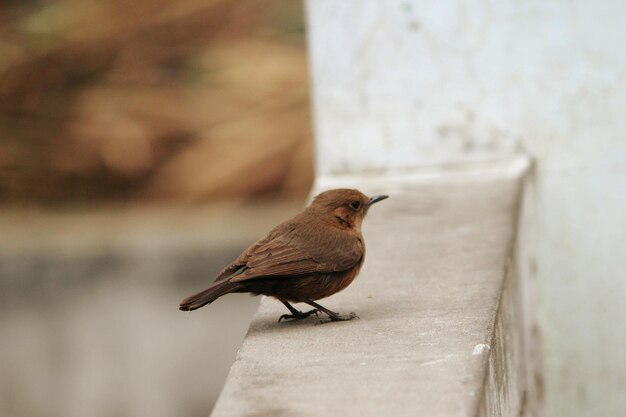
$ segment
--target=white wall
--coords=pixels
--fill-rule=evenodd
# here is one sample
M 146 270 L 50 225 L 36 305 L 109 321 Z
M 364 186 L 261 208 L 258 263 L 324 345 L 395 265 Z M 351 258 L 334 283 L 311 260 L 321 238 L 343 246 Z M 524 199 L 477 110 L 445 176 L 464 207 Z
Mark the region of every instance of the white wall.
M 383 170 L 467 159 L 480 159 L 523 151 L 537 158 L 532 180 L 528 237 L 530 278 L 537 281 L 538 312 L 543 340 L 547 416 L 626 416 L 626 213 L 626 4 L 623 0 L 587 1 L 525 1 L 311 0 L 308 4 L 318 175 L 364 170 Z

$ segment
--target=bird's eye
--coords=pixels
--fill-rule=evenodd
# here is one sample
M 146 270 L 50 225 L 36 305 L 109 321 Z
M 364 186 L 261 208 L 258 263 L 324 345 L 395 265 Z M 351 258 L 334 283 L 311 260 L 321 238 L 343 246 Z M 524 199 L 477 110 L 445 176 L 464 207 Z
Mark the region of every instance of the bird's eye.
M 355 210 L 359 210 L 361 207 L 361 202 L 357 200 L 350 203 L 350 207 Z

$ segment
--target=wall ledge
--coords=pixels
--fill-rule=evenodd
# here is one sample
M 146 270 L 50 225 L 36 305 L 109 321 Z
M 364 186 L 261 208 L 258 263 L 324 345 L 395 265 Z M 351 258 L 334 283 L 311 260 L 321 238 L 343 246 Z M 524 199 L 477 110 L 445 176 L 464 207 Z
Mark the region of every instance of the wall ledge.
M 524 176 L 529 166 L 527 158 L 516 158 L 463 164 L 452 169 L 438 167 L 401 174 L 369 176 L 349 175 L 318 179 L 314 192 L 341 186 L 356 187 L 369 194 L 389 193 L 390 199 L 373 208 L 363 226 L 368 251 L 366 262 L 358 279 L 343 292 L 323 301 L 323 305 L 340 312 L 356 311 L 360 320 L 319 325 L 314 318 L 297 322 L 277 323 L 284 307 L 273 299 L 263 299 L 235 361 L 212 416 L 416 416 L 520 416 L 525 406 L 524 360 L 520 292 L 512 266 L 518 211 Z

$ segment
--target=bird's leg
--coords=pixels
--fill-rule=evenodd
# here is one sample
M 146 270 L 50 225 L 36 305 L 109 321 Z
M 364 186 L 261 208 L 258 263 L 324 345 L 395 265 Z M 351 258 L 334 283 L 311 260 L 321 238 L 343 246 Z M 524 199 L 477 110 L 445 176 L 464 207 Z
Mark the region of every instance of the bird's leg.
M 285 301 L 281 300 L 281 301 L 289 310 L 292 314 L 284 314 L 279 318 L 279 322 L 283 320 L 283 319 L 288 320 L 294 320 L 303 319 L 308 317 L 313 314 L 317 314 L 317 309 L 312 310 L 305 312 L 300 311 L 295 308 L 289 303 Z
M 358 317 L 353 311 L 348 314 L 340 314 L 326 308 L 318 304 L 311 300 L 306 300 L 305 302 L 310 305 L 316 308 L 316 309 L 325 313 L 329 316 L 330 321 L 344 321 L 351 320 Z

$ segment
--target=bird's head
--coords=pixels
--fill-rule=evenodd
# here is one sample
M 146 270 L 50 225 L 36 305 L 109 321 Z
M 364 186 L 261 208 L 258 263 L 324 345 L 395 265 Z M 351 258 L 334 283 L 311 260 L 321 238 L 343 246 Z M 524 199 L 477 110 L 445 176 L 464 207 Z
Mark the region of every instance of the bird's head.
M 369 197 L 355 189 L 333 189 L 321 193 L 316 196 L 308 209 L 320 215 L 324 218 L 342 227 L 360 229 L 362 221 L 371 205 L 389 197 L 386 195 L 378 195 L 373 197 Z

